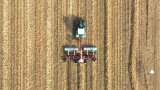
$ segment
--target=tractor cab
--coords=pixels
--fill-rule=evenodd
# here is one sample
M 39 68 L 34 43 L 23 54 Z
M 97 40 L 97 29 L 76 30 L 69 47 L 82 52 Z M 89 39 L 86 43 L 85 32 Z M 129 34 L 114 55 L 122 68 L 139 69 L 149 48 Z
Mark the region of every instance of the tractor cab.
M 76 28 L 77 26 L 76 34 L 76 38 L 82 38 L 86 37 L 85 23 L 85 21 L 81 20 L 77 21 L 77 23 Z

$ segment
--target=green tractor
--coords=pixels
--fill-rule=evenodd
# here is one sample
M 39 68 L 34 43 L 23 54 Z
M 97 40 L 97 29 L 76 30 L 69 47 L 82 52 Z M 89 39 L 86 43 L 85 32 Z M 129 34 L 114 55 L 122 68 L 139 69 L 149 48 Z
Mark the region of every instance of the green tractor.
M 75 37 L 78 38 L 82 38 L 86 37 L 85 23 L 85 21 L 80 19 L 81 20 L 77 20 L 75 24 L 75 30 L 76 28 L 75 33 Z

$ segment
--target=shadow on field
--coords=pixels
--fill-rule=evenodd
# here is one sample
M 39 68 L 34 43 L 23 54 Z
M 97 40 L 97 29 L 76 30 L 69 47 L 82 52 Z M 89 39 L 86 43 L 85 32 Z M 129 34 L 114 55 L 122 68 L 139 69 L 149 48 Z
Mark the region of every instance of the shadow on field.
M 77 23 L 79 20 L 83 20 L 83 18 L 73 15 L 68 15 L 70 16 L 65 16 L 64 15 L 63 20 L 66 26 L 67 30 L 66 29 L 67 33 L 67 37 L 66 40 L 71 44 L 72 43 L 72 39 L 75 39 L 75 36 L 74 36 L 76 32 L 77 28 Z

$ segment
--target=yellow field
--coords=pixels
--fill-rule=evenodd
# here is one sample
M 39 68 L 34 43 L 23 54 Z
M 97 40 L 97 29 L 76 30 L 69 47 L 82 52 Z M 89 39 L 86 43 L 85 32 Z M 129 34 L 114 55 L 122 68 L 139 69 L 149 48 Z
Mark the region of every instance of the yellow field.
M 0 90 L 160 90 L 160 0 L 0 0 Z M 62 59 L 63 53 L 63 46 L 70 44 L 79 46 L 78 45 L 77 41 L 73 39 L 70 34 L 72 31 L 72 20 L 77 17 L 82 17 L 87 23 L 87 36 L 83 44 L 95 45 L 98 48 L 97 61 L 93 62 L 88 61 L 88 64 L 77 64 L 73 62 L 66 62 Z M 152 68 L 155 72 L 153 75 L 148 73 Z

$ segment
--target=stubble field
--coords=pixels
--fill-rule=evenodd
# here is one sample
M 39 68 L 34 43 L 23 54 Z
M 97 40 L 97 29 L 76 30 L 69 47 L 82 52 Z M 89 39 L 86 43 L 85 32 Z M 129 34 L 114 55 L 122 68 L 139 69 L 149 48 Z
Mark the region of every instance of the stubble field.
M 0 90 L 160 90 L 160 19 L 160 4 L 159 0 L 0 0 Z M 95 45 L 98 49 L 96 57 L 97 57 L 97 62 L 89 62 L 86 64 L 77 64 L 73 62 L 66 62 L 62 59 L 63 53 L 63 47 L 66 45 L 74 45 L 78 46 L 79 44 L 71 35 L 73 24 L 72 26 L 73 19 L 82 17 L 87 23 L 87 36 L 83 43 L 90 45 Z M 155 72 L 152 76 L 149 72 L 152 68 Z

